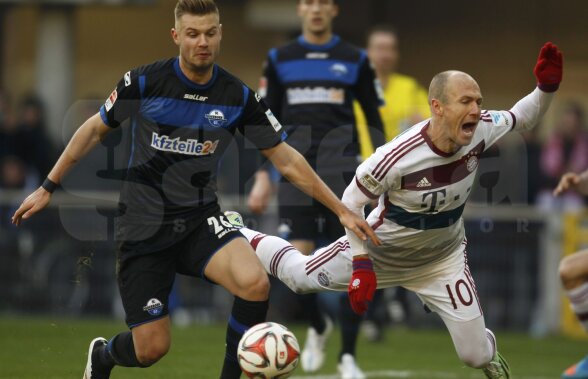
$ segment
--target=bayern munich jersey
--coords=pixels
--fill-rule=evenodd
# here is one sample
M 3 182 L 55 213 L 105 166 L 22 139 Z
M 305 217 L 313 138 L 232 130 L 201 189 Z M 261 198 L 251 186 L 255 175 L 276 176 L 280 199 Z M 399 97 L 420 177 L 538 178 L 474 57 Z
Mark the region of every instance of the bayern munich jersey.
M 270 50 L 264 69 L 259 91 L 282 124 L 288 129 L 288 143 L 301 153 L 316 170 L 317 154 L 325 152 L 322 156 L 332 158 L 322 160 L 320 173 L 335 174 L 349 170 L 349 160 L 338 159 L 343 155 L 356 158 L 359 153 L 352 102 L 355 98 L 362 106 L 371 132 L 377 130 L 381 133 L 372 133 L 371 138 L 376 146 L 384 143 L 382 122 L 379 115 L 378 107 L 383 102 L 375 75 L 365 52 L 345 42 L 335 35 L 329 42 L 323 45 L 316 45 L 308 42 L 301 36 L 296 40 L 284 46 Z
M 375 266 L 385 270 L 389 267 L 401 271 L 407 271 L 445 259 L 464 242 L 465 234 L 462 215 L 466 201 L 472 189 L 481 154 L 506 133 L 514 128 L 517 120 L 511 111 L 483 111 L 471 143 L 452 154 L 437 149 L 427 134 L 431 120 L 420 122 L 379 149 L 358 167 L 355 179 L 357 185 L 366 196 L 379 200 L 378 207 L 371 212 L 367 220 L 383 243 L 378 247 L 368 244 L 369 254 Z
M 120 201 L 123 214 L 122 221 L 127 224 L 150 225 L 168 224 L 181 219 L 197 219 L 203 208 L 217 205 L 216 178 L 219 161 L 237 129 L 260 149 L 270 148 L 280 143 L 285 135 L 280 124 L 257 94 L 232 75 L 217 65 L 213 66 L 213 76 L 207 84 L 199 85 L 189 80 L 180 69 L 179 57 L 156 62 L 127 72 L 99 111 L 104 123 L 111 127 L 116 127 L 129 118 L 132 131 L 132 143 L 126 178 L 122 189 Z

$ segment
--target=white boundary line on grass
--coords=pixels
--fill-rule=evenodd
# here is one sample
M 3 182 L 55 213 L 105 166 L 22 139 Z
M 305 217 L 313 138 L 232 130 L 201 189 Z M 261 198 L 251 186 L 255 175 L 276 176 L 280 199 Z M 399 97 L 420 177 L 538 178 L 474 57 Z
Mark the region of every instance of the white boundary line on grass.
M 475 378 L 480 378 L 480 372 L 477 370 L 471 370 L 471 374 L 459 375 L 454 373 L 442 372 L 413 371 L 405 370 L 384 370 L 380 371 L 369 371 L 365 372 L 367 378 L 409 378 L 420 379 L 424 378 L 431 379 L 446 379 Z M 330 375 L 313 375 L 295 376 L 289 378 L 291 379 L 340 379 L 340 376 L 336 374 Z M 552 379 L 551 377 L 525 376 L 526 377 L 517 376 L 518 379 Z

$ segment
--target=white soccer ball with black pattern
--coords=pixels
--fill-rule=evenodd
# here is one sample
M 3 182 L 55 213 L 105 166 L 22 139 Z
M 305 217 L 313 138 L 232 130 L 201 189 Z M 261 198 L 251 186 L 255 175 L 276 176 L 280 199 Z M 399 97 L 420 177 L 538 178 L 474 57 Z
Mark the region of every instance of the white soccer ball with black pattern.
M 281 379 L 288 378 L 292 373 L 298 364 L 300 352 L 299 344 L 294 334 L 284 326 L 280 324 L 272 322 L 265 322 L 254 326 L 247 331 L 242 337 L 239 343 L 237 355 L 240 366 L 243 371 L 249 378 L 260 379 Z

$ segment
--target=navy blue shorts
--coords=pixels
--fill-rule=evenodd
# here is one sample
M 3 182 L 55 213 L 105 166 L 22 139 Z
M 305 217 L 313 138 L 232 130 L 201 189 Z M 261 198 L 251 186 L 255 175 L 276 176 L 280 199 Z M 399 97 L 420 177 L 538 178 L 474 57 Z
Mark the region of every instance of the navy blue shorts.
M 198 225 L 192 227 L 185 233 L 178 233 L 177 227 L 173 225 L 162 226 L 158 234 L 160 236 L 177 234 L 177 242 L 161 250 L 139 255 L 133 253 L 133 243 L 124 241 L 119 243 L 117 254 L 117 277 L 119 289 L 126 315 L 126 323 L 130 328 L 162 318 L 168 314 L 169 295 L 173 285 L 176 273 L 206 279 L 204 271 L 211 257 L 226 244 L 235 238 L 243 237 L 239 230 L 228 223 L 224 215 L 218 210 L 200 221 Z

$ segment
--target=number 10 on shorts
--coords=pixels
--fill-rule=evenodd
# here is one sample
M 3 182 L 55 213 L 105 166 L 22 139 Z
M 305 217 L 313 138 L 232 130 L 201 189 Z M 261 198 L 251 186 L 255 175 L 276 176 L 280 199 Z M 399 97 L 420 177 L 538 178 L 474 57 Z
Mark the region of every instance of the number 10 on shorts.
M 456 297 L 462 305 L 467 306 L 472 305 L 474 299 L 474 295 L 472 290 L 469 285 L 465 280 L 461 279 L 455 283 L 453 287 L 449 284 L 446 285 L 446 289 L 451 300 L 454 309 L 459 308 L 456 301 Z

